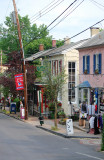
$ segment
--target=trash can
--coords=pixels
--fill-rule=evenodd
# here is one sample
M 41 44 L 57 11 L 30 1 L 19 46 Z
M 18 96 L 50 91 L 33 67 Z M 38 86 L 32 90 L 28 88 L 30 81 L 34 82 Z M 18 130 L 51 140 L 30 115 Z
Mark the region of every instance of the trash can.
M 21 119 L 25 119 L 25 110 L 26 109 L 22 108 L 21 107 L 20 112 Z
M 10 105 L 10 113 L 14 112 L 16 115 L 16 102 L 12 102 Z
M 43 123 L 44 125 L 44 121 L 43 116 L 41 116 L 39 117 L 40 123 L 41 127 Z

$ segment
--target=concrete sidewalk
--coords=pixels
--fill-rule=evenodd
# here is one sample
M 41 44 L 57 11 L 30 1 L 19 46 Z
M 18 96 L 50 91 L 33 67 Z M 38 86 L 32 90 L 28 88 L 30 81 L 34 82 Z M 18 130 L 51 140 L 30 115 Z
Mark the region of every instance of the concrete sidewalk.
M 69 136 L 67 135 L 66 126 L 67 125 L 60 125 L 58 122 L 58 130 L 56 131 L 52 130 L 52 128 L 54 125 L 54 120 L 48 119 L 44 119 L 44 124 L 41 126 L 39 121 L 37 117 L 29 117 L 28 120 L 24 120 L 25 122 L 30 123 L 30 124 L 35 126 L 39 128 L 55 134 L 58 135 L 59 135 L 66 138 L 92 138 L 97 139 L 101 138 L 101 134 L 96 135 L 87 133 L 88 129 L 88 121 L 86 121 L 86 128 L 83 128 L 83 126 L 79 126 L 79 121 L 74 121 L 73 123 L 74 133 Z M 57 123 L 59 120 L 58 118 Z
M 22 119 L 22 121 L 30 124 L 31 125 L 35 126 L 39 128 L 47 131 L 57 135 L 61 136 L 65 138 L 88 138 L 97 139 L 101 139 L 101 134 L 96 135 L 87 133 L 88 129 L 88 121 L 86 121 L 86 126 L 84 129 L 83 126 L 79 126 L 79 121 L 74 121 L 73 123 L 74 133 L 68 136 L 67 133 L 66 129 L 66 125 L 62 125 L 58 123 L 59 119 L 57 119 L 58 126 L 58 130 L 57 131 L 52 130 L 52 128 L 54 125 L 54 120 L 50 119 L 44 119 L 44 123 L 41 127 L 38 117 L 30 116 L 28 116 L 28 120 L 26 120 Z M 16 114 L 8 114 L 8 116 L 10 116 L 19 120 L 21 120 L 20 115 L 21 114 L 17 112 Z

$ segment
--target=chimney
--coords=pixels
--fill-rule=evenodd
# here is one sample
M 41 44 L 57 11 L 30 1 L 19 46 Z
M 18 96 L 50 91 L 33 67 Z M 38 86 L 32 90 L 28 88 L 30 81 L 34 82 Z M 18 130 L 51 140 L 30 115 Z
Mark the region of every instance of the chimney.
M 64 37 L 64 44 L 66 44 L 66 45 L 70 44 L 70 39 L 67 35 L 65 39 Z
M 91 27 L 90 29 L 90 33 L 91 37 L 92 37 L 99 33 L 100 29 L 97 27 Z
M 56 46 L 56 40 L 52 40 L 52 48 L 55 48 Z
M 44 50 L 44 46 L 45 45 L 41 44 L 39 46 L 39 51 L 43 51 Z

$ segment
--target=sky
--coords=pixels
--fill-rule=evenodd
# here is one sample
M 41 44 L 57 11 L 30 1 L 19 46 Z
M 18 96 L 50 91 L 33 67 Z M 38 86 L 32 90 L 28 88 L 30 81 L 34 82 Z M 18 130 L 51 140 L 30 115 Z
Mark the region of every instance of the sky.
M 76 0 L 15 0 L 18 12 L 21 16 L 26 16 L 27 14 L 29 18 L 31 23 L 32 24 L 36 23 L 37 25 L 38 26 L 42 24 L 49 26 L 49 35 L 52 35 L 53 39 L 59 39 L 63 40 L 66 36 L 70 38 L 96 23 L 104 18 L 104 0 L 78 0 L 74 2 Z M 12 0 L 0 0 L 0 23 L 4 23 L 6 16 L 9 16 L 10 14 L 14 9 Z M 90 29 L 82 34 L 71 39 L 71 41 L 76 41 L 91 37 L 90 36 Z M 60 14 L 66 10 L 67 7 L 69 9 L 59 18 L 51 25 L 50 25 Z M 93 27 L 99 27 L 103 29 L 104 29 L 104 21 L 102 21 L 102 22 Z M 63 18 L 63 21 L 57 25 L 56 24 Z M 69 15 L 66 18 L 65 17 L 64 19 L 65 15 Z M 48 11 L 51 10 L 50 12 Z M 38 18 L 37 20 L 35 19 Z

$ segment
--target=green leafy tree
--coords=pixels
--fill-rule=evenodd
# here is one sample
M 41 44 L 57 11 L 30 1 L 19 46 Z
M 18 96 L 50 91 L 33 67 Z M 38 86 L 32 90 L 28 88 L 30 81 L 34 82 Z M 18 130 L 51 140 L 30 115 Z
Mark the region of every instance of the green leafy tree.
M 24 49 L 25 57 L 29 57 L 30 55 L 34 54 L 39 51 L 39 45 L 40 43 L 44 44 L 44 48 L 45 50 L 51 48 L 52 48 L 52 36 L 49 36 L 49 32 L 46 25 L 43 24 L 38 27 L 37 26 L 36 24 L 31 25 L 28 16 L 21 17 L 19 14 L 19 19 L 21 32 L 22 38 Z M 18 39 L 18 35 L 17 26 L 13 24 L 11 17 L 10 15 L 10 17 L 6 17 L 5 23 L 5 27 L 2 26 L 4 25 L 0 25 L 0 48 L 5 51 L 7 51 L 4 53 L 9 53 L 15 51 L 19 51 L 20 49 L 19 41 Z M 57 44 L 58 48 L 61 44 L 62 45 L 61 41 L 59 40 Z
M 50 62 L 47 61 L 49 60 L 45 60 L 44 63 L 43 67 L 44 69 L 43 73 L 42 71 L 42 76 L 41 81 L 44 85 L 44 92 L 48 100 L 54 104 L 55 104 L 55 119 L 54 124 L 55 122 L 55 128 L 57 128 L 57 106 L 58 102 L 57 100 L 59 91 L 60 92 L 62 92 L 63 85 L 65 84 L 67 75 L 65 73 L 64 69 L 57 75 L 53 75 L 52 72 Z

